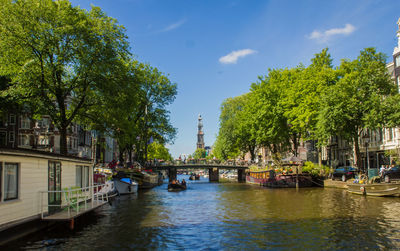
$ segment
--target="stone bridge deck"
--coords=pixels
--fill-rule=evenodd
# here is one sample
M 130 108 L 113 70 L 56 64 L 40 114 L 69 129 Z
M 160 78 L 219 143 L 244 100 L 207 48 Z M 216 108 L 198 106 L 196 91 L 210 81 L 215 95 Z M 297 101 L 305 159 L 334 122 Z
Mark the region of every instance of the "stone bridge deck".
M 177 170 L 188 169 L 208 169 L 209 171 L 209 181 L 214 181 L 218 182 L 219 180 L 219 169 L 238 170 L 238 181 L 241 182 L 245 182 L 246 178 L 245 174 L 245 170 L 249 168 L 248 166 L 240 165 L 229 165 L 224 164 L 208 163 L 205 164 L 201 163 L 189 164 L 185 164 L 181 163 L 183 164 L 175 164 L 163 165 L 153 166 L 152 168 L 159 170 L 167 170 L 168 174 L 169 180 L 175 180 L 177 177 Z

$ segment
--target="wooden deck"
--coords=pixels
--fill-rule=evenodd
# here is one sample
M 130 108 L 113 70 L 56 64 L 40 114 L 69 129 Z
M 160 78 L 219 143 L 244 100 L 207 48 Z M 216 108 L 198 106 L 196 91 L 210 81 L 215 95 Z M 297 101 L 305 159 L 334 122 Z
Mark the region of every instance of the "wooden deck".
M 70 220 L 94 210 L 109 202 L 100 200 L 96 200 L 94 201 L 93 202 L 93 207 L 91 202 L 88 202 L 87 205 L 86 210 L 84 205 L 80 206 L 80 208 L 79 212 L 71 208 L 69 214 L 67 208 L 65 208 L 61 211 L 50 215 L 44 216 L 43 216 L 42 220 L 49 221 L 66 221 Z

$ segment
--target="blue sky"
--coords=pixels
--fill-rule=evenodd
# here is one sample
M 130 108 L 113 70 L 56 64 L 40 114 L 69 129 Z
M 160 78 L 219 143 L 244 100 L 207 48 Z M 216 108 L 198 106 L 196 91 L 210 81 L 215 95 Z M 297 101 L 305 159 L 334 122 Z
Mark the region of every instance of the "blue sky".
M 110 16 L 116 18 L 127 30 L 132 52 L 139 61 L 150 63 L 154 67 L 169 75 L 170 80 L 178 85 L 178 94 L 175 101 L 170 107 L 172 124 L 179 130 L 174 145 L 168 146 L 173 156 L 177 157 L 181 154 L 190 154 L 195 152 L 198 114 L 202 114 L 206 145 L 213 145 L 218 129 L 219 108 L 224 99 L 240 95 L 248 91 L 251 83 L 256 82 L 259 75 L 266 75 L 268 68 L 294 67 L 300 63 L 308 65 L 312 56 L 327 46 L 337 66 L 343 58 L 354 59 L 364 47 L 374 47 L 388 56 L 390 62 L 393 50 L 397 43 L 396 32 L 398 27 L 396 23 L 400 15 L 400 1 L 382 0 L 298 0 L 294 1 L 276 0 L 272 1 L 240 0 L 213 0 L 207 1 L 193 0 L 72 0 L 73 5 L 79 5 L 87 10 L 92 4 L 101 8 Z

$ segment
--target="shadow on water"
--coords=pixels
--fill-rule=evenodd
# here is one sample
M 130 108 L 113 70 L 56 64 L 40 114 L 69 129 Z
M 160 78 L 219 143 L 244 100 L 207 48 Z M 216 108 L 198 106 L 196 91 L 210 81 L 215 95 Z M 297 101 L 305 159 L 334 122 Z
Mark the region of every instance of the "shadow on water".
M 188 189 L 180 192 L 167 192 L 167 183 L 147 191 L 140 191 L 136 197 L 119 197 L 112 206 L 106 206 L 89 215 L 73 232 L 56 228 L 31 236 L 6 249 L 87 250 L 232 250 L 332 250 L 397 249 L 400 245 L 400 203 L 398 198 L 382 198 L 366 197 L 348 194 L 345 190 L 313 188 L 293 189 L 271 189 L 239 183 L 210 183 L 203 178 L 199 181 L 188 181 Z

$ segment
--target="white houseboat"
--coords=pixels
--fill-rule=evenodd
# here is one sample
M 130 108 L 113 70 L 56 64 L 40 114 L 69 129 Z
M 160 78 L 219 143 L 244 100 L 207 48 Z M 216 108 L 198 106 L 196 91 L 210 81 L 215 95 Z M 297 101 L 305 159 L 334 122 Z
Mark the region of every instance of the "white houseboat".
M 74 157 L 69 157 L 58 154 L 29 150 L 10 149 L 0 149 L 0 245 L 10 240 L 8 233 L 22 224 L 27 224 L 32 221 L 70 221 L 72 227 L 75 218 L 106 203 L 107 198 L 99 198 L 98 192 L 101 187 L 93 186 L 93 166 L 91 160 Z M 20 237 L 19 233 L 16 237 Z

